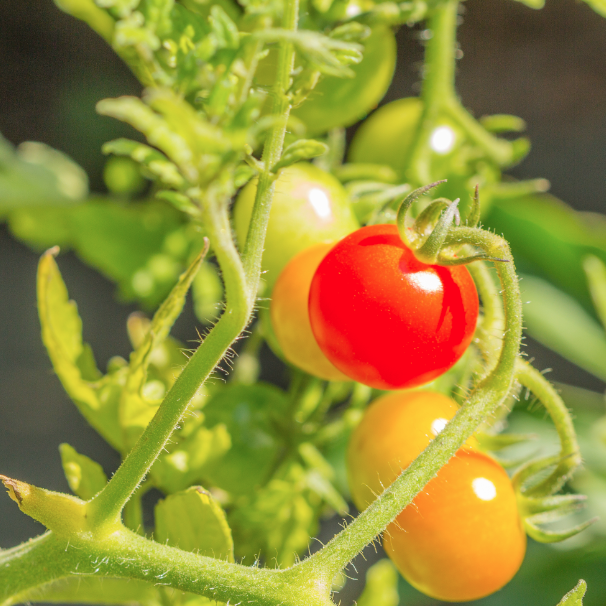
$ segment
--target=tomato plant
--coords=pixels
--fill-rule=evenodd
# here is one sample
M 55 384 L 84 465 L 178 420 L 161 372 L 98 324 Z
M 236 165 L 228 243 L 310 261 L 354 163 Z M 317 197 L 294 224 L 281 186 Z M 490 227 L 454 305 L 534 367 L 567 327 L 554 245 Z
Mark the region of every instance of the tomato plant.
M 521 565 L 526 551 L 526 537 L 517 506 L 516 496 L 510 480 L 503 468 L 489 457 L 476 451 L 461 450 L 447 463 L 386 530 L 384 544 L 387 553 L 405 578 L 414 586 L 428 595 L 446 601 L 472 601 L 493 593 L 510 581 Z
M 270 287 L 275 282 L 285 265 L 298 253 L 314 244 L 325 242 L 334 242 L 357 228 L 358 224 L 354 216 L 346 193 L 339 181 L 329 174 L 310 164 L 300 163 L 283 170 L 276 182 L 276 193 L 273 201 L 266 239 L 262 265 L 265 279 Z M 253 181 L 243 188 L 236 201 L 233 214 L 233 219 L 238 241 L 242 247 L 245 241 L 256 192 L 256 182 Z
M 346 567 L 387 528 L 385 547 L 406 579 L 428 594 L 451 600 L 471 599 L 499 589 L 514 574 L 524 555 L 525 534 L 542 543 L 561 541 L 584 531 L 593 521 L 579 519 L 563 528 L 544 527 L 582 506 L 584 488 L 603 494 L 604 443 L 597 423 L 588 461 L 595 471 L 572 478 L 582 459 L 571 416 L 557 390 L 522 357 L 523 300 L 508 240 L 479 226 L 484 198 L 505 209 L 528 248 L 537 248 L 536 235 L 558 221 L 558 236 L 540 240 L 565 245 L 566 254 L 541 253 L 539 260 L 560 276 L 584 263 L 596 309 L 594 319 L 531 279 L 525 281 L 538 296 L 540 311 L 527 316 L 563 350 L 602 373 L 606 339 L 596 322 L 606 318 L 606 269 L 598 258 L 581 259 L 585 252 L 604 253 L 600 226 L 587 241 L 585 222 L 536 203 L 546 181 L 517 182 L 500 176 L 529 150 L 527 139 L 498 136 L 523 130 L 523 120 L 503 114 L 475 120 L 455 88 L 460 0 L 381 2 L 370 0 L 208 0 L 54 0 L 57 7 L 88 25 L 130 70 L 136 93 L 98 101 L 97 113 L 124 123 L 120 137 L 104 144 L 101 152 L 110 156 L 102 192 L 77 163 L 44 143 L 12 144 L 0 137 L 0 216 L 15 237 L 40 253 L 36 292 L 42 340 L 56 378 L 83 417 L 120 460 L 93 461 L 87 439 L 59 447 L 66 485 L 55 484 L 45 456 L 38 457 L 47 489 L 1 474 L 1 480 L 19 511 L 43 524 L 47 532 L 23 544 L 0 550 L 0 605 L 23 602 L 200 606 L 248 603 L 260 606 L 335 606 L 333 590 Z M 132 348 L 110 358 L 87 333 L 61 273 L 67 250 L 117 284 L 119 296 L 149 311 L 130 314 L 126 328 Z M 366 114 L 384 95 L 394 69 L 394 33 L 399 26 L 414 25 L 426 48 L 419 99 L 403 99 L 377 111 L 359 131 L 348 158 L 345 127 Z M 509 477 L 482 449 L 526 448 L 527 432 L 504 432 L 516 398 L 527 391 L 545 408 L 559 440 L 559 453 L 539 458 L 523 450 Z M 312 554 L 309 546 L 325 514 L 348 515 L 345 444 L 354 431 L 348 455 L 353 499 L 365 511 Z M 361 604 L 397 604 L 396 569 L 386 560 L 370 570 Z M 170 335 L 190 292 L 204 331 L 196 331 L 191 314 L 180 339 Z M 430 382 L 433 391 L 389 393 L 366 408 L 375 388 L 389 391 Z M 0 447 L 35 457 L 35 439 L 10 439 Z M 28 415 L 19 410 L 0 430 L 14 432 Z M 106 335 L 121 334 L 104 312 L 97 323 Z M 267 356 L 266 343 L 292 362 L 286 367 Z M 584 590 L 581 583 L 561 604 L 578 604 Z M 527 215 L 509 201 L 520 196 Z M 87 326 L 92 307 L 81 305 Z M 602 0 L 586 0 L 603 13 Z M 44 396 L 30 399 L 52 409 Z M 34 70 L 39 79 L 52 70 Z M 541 0 L 522 0 L 536 8 Z
M 472 278 L 465 267 L 448 268 L 420 263 L 400 239 L 396 227 L 392 225 L 376 225 L 362 228 L 342 240 L 329 252 L 316 271 L 310 290 L 309 309 L 312 329 L 320 347 L 332 363 L 353 380 L 381 389 L 396 389 L 415 386 L 429 382 L 453 366 L 462 355 L 473 337 L 479 308 L 478 297 Z
M 322 352 L 313 335 L 309 319 L 308 308 L 309 291 L 312 279 L 317 267 L 332 246 L 328 244 L 317 244 L 297 254 L 282 271 L 273 289 L 270 307 L 271 320 L 274 332 L 283 354 L 288 361 L 311 374 L 327 380 L 345 381 L 349 378 L 335 368 Z

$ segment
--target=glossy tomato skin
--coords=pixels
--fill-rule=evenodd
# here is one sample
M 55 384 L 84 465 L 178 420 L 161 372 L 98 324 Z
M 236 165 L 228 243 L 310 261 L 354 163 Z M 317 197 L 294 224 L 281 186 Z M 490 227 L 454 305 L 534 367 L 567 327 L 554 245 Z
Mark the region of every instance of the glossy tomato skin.
M 360 511 L 365 509 L 384 489 L 388 487 L 411 462 L 428 446 L 430 442 L 456 413 L 459 407 L 455 401 L 441 393 L 427 390 L 410 390 L 390 393 L 373 401 L 366 410 L 362 419 L 351 435 L 348 446 L 347 458 L 348 481 L 353 501 Z M 472 436 L 465 445 L 470 448 L 477 448 L 477 441 Z
M 275 190 L 266 237 L 262 263 L 263 277 L 271 288 L 284 267 L 296 254 L 317 243 L 332 243 L 357 229 L 359 225 L 353 213 L 347 193 L 339 181 L 328 173 L 308 163 L 299 163 L 284 169 L 275 183 Z M 234 209 L 233 218 L 238 243 L 242 248 L 245 242 L 257 188 L 257 181 L 253 180 L 242 189 L 237 198 Z
M 379 389 L 394 390 L 422 385 L 438 377 L 454 365 L 471 342 L 476 325 L 479 307 L 477 291 L 466 267 L 442 267 L 420 263 L 400 239 L 395 225 L 374 225 L 361 228 L 340 241 L 326 256 L 315 273 L 310 291 L 309 310 L 312 329 L 320 348 L 337 368 L 354 380 Z
M 512 579 L 523 561 L 526 547 L 526 538 L 518 511 L 515 492 L 504 469 L 490 457 L 481 453 L 462 449 L 444 466 L 386 530 L 384 537 L 384 546 L 389 556 L 406 580 L 423 593 L 441 600 L 456 602 L 476 600 L 495 592 Z
M 297 254 L 283 269 L 274 286 L 270 306 L 271 323 L 284 357 L 291 363 L 309 373 L 325 380 L 347 381 L 350 379 L 339 371 L 326 357 L 320 349 L 311 330 L 308 311 L 309 290 L 313 276 L 318 266 L 332 246 L 331 244 L 317 244 Z
M 374 27 L 371 34 L 364 42 L 364 58 L 359 64 L 350 66 L 354 74 L 354 78 L 340 78 L 333 76 L 324 76 L 302 104 L 292 111 L 292 115 L 305 123 L 309 135 L 321 134 L 333 128 L 350 126 L 364 117 L 381 101 L 391 83 L 395 68 L 397 48 L 394 34 L 390 27 L 383 26 Z

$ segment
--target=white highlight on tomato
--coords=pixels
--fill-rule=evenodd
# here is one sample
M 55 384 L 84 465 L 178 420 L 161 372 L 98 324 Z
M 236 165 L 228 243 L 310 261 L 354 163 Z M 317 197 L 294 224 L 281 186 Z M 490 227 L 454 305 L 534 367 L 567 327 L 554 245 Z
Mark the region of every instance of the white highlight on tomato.
M 410 274 L 408 278 L 410 282 L 411 282 L 422 291 L 432 293 L 441 291 L 443 287 L 439 276 L 430 271 L 420 271 L 413 274 Z
M 475 478 L 472 482 L 472 488 L 474 492 L 478 498 L 484 501 L 489 501 L 495 498 L 497 493 L 495 485 L 489 480 L 480 476 L 479 478 Z
M 430 146 L 432 150 L 439 154 L 445 154 L 451 151 L 455 142 L 455 133 L 449 126 L 440 126 L 433 131 L 430 138 Z
M 331 214 L 330 202 L 325 192 L 318 188 L 309 189 L 308 198 L 317 215 L 323 219 L 329 218 Z

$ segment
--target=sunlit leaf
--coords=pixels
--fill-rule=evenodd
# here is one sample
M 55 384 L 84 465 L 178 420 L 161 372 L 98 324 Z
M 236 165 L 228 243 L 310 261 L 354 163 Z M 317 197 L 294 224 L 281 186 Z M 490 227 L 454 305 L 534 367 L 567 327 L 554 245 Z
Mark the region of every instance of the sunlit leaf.
M 101 466 L 87 456 L 80 454 L 72 447 L 68 444 L 64 443 L 59 448 L 64 472 L 71 490 L 83 500 L 89 500 L 104 488 L 107 482 L 107 478 Z
M 186 551 L 191 551 L 203 555 L 233 562 L 233 542 L 229 526 L 222 508 L 210 494 L 199 486 L 195 486 L 184 491 L 173 494 L 162 500 L 155 507 L 155 520 L 156 524 L 155 539 L 161 543 L 166 543 Z
M 558 606 L 582 606 L 583 602 L 583 598 L 586 592 L 587 588 L 587 583 L 583 580 L 579 580 L 578 584 L 568 593 L 567 593 L 559 603 Z

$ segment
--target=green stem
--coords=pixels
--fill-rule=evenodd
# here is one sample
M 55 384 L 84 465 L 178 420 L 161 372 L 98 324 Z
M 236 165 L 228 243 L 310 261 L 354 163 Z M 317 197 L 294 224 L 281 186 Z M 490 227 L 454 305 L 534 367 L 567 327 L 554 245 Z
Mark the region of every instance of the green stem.
M 252 312 L 242 266 L 232 238 L 227 211 L 227 202 L 208 196 L 200 201 L 204 223 L 223 274 L 226 293 L 226 308 L 219 320 L 193 355 L 166 396 L 158 411 L 120 467 L 106 486 L 89 504 L 92 524 L 114 526 L 120 522 L 120 515 L 126 503 L 137 488 L 166 444 L 197 391 L 222 359 L 231 344 L 246 326 Z
M 477 386 L 463 406 L 445 428 L 384 493 L 341 533 L 336 536 L 321 550 L 299 565 L 304 569 L 311 569 L 323 579 L 330 580 L 389 524 L 413 500 L 415 496 L 464 443 L 467 439 L 507 396 L 512 385 L 518 357 L 522 328 L 522 309 L 518 281 L 508 243 L 494 234 L 473 228 L 457 228 L 452 230 L 449 244 L 460 244 L 471 243 L 481 248 L 490 256 L 508 260 L 495 265 L 501 285 L 506 324 L 506 328 L 497 368 Z
M 553 493 L 560 489 L 566 480 L 582 462 L 581 455 L 574 428 L 570 414 L 565 404 L 553 386 L 545 379 L 543 375 L 529 364 L 519 359 L 516 366 L 516 378 L 522 386 L 527 388 L 534 394 L 547 410 L 557 431 L 561 443 L 560 459 L 556 468 L 549 476 L 524 493 L 530 496 L 545 496 Z
M 13 558 L 3 553 L 0 559 L 0 605 L 4 606 L 14 602 L 13 598 L 45 583 L 75 574 L 87 576 L 91 575 L 140 580 L 206 596 L 221 602 L 242 603 L 259 606 L 334 606 L 329 598 L 330 586 L 302 577 L 293 569 L 285 571 L 248 567 L 194 554 L 148 540 L 123 528 L 103 538 L 74 537 L 69 543 L 50 532 L 20 547 L 20 557 Z
M 451 100 L 455 100 L 454 70 L 456 45 L 456 34 L 458 11 L 458 0 L 449 0 L 435 9 L 428 22 L 428 30 L 432 34 L 426 46 L 421 97 L 423 104 L 423 110 L 413 145 L 409 153 L 408 164 L 412 182 L 419 184 L 432 182 L 430 160 L 432 151 L 429 142 L 434 126 L 443 105 Z
M 262 254 L 275 186 L 275 177 L 270 168 L 281 158 L 288 119 L 290 112 L 290 98 L 287 92 L 290 86 L 291 76 L 294 66 L 295 51 L 292 43 L 282 42 L 279 54 L 276 78 L 272 91 L 273 102 L 272 113 L 276 121 L 265 144 L 262 159 L 264 168 L 259 177 L 254 205 L 243 254 L 244 271 L 249 285 L 249 296 L 254 301 L 256 296 L 261 265 Z M 284 10 L 283 29 L 296 32 L 298 22 L 299 0 L 286 0 Z

